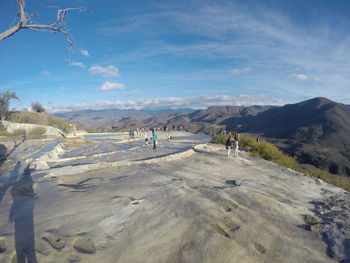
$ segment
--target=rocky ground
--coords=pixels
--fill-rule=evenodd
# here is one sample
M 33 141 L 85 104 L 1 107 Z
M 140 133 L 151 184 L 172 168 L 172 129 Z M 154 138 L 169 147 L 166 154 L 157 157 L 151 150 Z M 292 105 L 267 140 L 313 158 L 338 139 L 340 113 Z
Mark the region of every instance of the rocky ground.
M 29 160 L 37 170 L 24 169 L 24 162 L 18 164 L 13 160 L 4 164 L 0 179 L 2 196 L 0 200 L 0 263 L 13 262 L 16 253 L 33 262 L 221 262 L 350 262 L 349 222 L 348 217 L 350 196 L 340 189 L 293 171 L 263 160 L 251 158 L 247 152 L 241 151 L 239 157 L 227 157 L 224 147 L 209 144 L 206 136 L 178 132 L 173 134 L 175 140 L 168 142 L 166 133 L 161 133 L 157 149 L 153 150 L 151 145 L 144 145 L 142 138 L 130 139 L 120 136 L 90 139 L 76 138 L 63 139 L 59 142 L 53 141 L 27 141 L 15 152 L 16 159 Z
M 341 194 L 332 196 L 326 199 L 312 202 L 315 206 L 314 212 L 315 212 L 320 220 L 311 226 L 313 231 L 319 235 L 328 245 L 327 250 L 327 254 L 331 257 L 341 262 L 350 262 L 350 196 L 348 192 L 346 195 Z

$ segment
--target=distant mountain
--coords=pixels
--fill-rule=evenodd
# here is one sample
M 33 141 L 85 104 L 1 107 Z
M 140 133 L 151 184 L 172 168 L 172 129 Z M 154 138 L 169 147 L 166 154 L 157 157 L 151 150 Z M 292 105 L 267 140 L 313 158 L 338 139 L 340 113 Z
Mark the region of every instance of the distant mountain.
M 201 110 L 193 112 L 194 113 L 189 114 L 189 118 L 190 118 L 192 122 L 206 122 L 218 124 L 227 119 L 233 117 L 240 118 L 252 116 L 256 116 L 259 113 L 267 110 L 273 108 L 270 106 L 245 106 L 247 107 L 241 106 L 212 106 L 205 110 Z
M 145 127 L 151 127 L 167 125 L 183 126 L 185 130 L 195 133 L 209 133 L 213 131 L 226 130 L 235 130 L 248 133 L 259 134 L 271 141 L 275 143 L 286 152 L 294 156 L 302 163 L 315 165 L 320 168 L 328 169 L 332 173 L 350 175 L 350 107 L 346 105 L 329 100 L 325 98 L 316 98 L 294 104 L 289 104 L 281 107 L 267 106 L 251 106 L 247 107 L 231 106 L 217 106 L 211 107 L 205 110 L 200 110 L 190 113 L 173 113 L 157 115 L 142 120 L 134 121 L 127 119 L 122 120 L 113 127 L 117 130 Z
M 183 126 L 188 131 L 194 133 L 211 133 L 209 132 L 225 129 L 225 125 L 221 124 L 226 120 L 229 119 L 233 116 L 240 119 L 247 117 L 255 116 L 259 113 L 267 110 L 273 108 L 272 106 L 246 106 L 248 107 L 240 106 L 214 106 L 204 110 L 198 110 L 191 113 L 185 112 L 179 112 L 164 114 L 153 116 L 147 119 L 132 122 L 128 119 L 121 120 L 118 124 L 115 125 L 116 130 L 131 129 L 145 127 L 158 127 L 166 125 L 170 127 L 174 126 Z M 131 122 L 133 125 L 128 126 Z
M 176 110 L 172 109 L 165 109 L 143 110 L 124 110 L 116 109 L 94 110 L 89 109 L 87 110 L 83 110 L 67 112 L 57 113 L 54 114 L 55 116 L 66 119 L 76 124 L 83 126 L 87 128 L 101 130 L 108 130 L 114 128 L 114 124 L 125 118 L 146 119 L 156 115 L 178 111 L 187 112 L 193 112 L 193 109 L 184 108 Z
M 241 131 L 250 132 L 261 133 L 266 136 L 285 140 L 284 150 L 291 154 L 296 156 L 301 162 L 312 164 L 318 167 L 328 168 L 331 173 L 344 174 L 350 175 L 350 107 L 343 104 L 334 102 L 325 98 L 316 98 L 299 103 L 287 105 L 260 113 L 256 117 L 244 120 Z M 227 128 L 235 126 L 236 119 L 226 120 Z

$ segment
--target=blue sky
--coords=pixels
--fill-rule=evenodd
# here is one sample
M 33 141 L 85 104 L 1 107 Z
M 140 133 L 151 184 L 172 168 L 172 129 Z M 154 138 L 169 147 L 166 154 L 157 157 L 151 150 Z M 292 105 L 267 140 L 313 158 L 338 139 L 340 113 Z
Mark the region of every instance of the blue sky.
M 72 12 L 65 18 L 76 46 L 67 63 L 68 47 L 63 35 L 37 31 L 23 30 L 0 42 L 0 91 L 11 90 L 19 96 L 21 102 L 14 102 L 11 106 L 20 109 L 28 107 L 31 102 L 38 101 L 51 111 L 59 111 L 92 108 L 105 108 L 194 107 L 198 108 L 217 105 L 285 104 L 292 103 L 319 96 L 326 97 L 339 102 L 350 104 L 349 86 L 350 82 L 350 0 L 295 0 L 183 1 L 92 0 L 48 1 L 27 1 L 27 14 L 38 13 L 33 19 L 36 23 L 49 24 L 55 17 L 55 9 L 46 6 L 75 7 L 86 7 L 86 12 Z M 16 23 L 17 7 L 14 0 L 1 0 L 0 5 L 0 32 Z

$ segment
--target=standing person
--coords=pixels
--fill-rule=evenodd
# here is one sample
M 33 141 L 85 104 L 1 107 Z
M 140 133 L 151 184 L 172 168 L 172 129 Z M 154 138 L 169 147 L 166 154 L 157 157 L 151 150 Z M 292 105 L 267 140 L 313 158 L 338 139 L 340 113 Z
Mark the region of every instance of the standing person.
M 227 151 L 227 156 L 228 158 L 233 145 L 232 137 L 230 134 L 225 144 Z
M 148 145 L 148 135 L 146 131 L 145 130 L 144 135 L 145 145 Z
M 239 147 L 239 141 L 238 140 L 234 140 L 234 157 L 238 157 Z
M 153 148 L 154 149 L 156 149 L 157 139 L 157 135 L 155 131 L 155 129 L 153 129 L 152 134 Z

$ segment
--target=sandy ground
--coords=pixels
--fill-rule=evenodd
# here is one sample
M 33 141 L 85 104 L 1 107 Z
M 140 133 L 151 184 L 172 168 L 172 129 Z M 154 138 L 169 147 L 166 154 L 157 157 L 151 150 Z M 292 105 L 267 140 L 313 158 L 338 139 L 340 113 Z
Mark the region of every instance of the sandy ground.
M 141 139 L 103 140 L 91 142 L 81 141 L 80 147 L 74 147 L 72 141 L 66 143 L 66 152 L 49 162 L 50 169 L 32 172 L 32 183 L 27 178 L 26 191 L 19 187 L 7 191 L 0 204 L 0 263 L 11 262 L 16 250 L 25 252 L 27 258 L 37 258 L 38 262 L 141 262 L 145 263 L 152 262 L 204 262 L 338 262 L 329 257 L 329 247 L 317 231 L 310 231 L 304 220 L 303 214 L 314 215 L 315 200 L 326 200 L 335 196 L 349 197 L 340 189 L 269 162 L 249 157 L 248 153 L 241 151 L 239 157 L 227 157 L 224 147 L 207 144 L 208 138 L 201 135 L 196 136 L 185 133 L 177 133 L 174 141 L 168 142 L 165 134 L 161 136 L 157 150 L 144 145 Z M 93 156 L 93 149 L 103 155 Z M 77 246 L 79 238 L 86 242 Z M 34 191 L 29 187 L 33 182 Z M 12 213 L 12 222 L 8 219 Z M 83 156 L 87 151 L 90 156 Z

